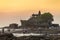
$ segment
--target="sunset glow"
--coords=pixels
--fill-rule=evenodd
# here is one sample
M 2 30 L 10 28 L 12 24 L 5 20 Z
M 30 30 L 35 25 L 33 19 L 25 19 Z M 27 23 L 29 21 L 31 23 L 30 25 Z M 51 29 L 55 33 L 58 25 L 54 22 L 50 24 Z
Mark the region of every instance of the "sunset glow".
M 54 15 L 55 21 L 55 23 L 59 23 L 60 24 L 59 20 L 60 22 L 60 17 L 59 19 L 60 15 L 60 0 L 0 0 L 0 26 L 7 26 L 11 23 L 16 23 L 20 24 L 20 20 L 22 19 L 26 19 L 32 15 L 32 13 L 37 13 L 40 9 L 41 11 L 42 12 L 50 12 Z

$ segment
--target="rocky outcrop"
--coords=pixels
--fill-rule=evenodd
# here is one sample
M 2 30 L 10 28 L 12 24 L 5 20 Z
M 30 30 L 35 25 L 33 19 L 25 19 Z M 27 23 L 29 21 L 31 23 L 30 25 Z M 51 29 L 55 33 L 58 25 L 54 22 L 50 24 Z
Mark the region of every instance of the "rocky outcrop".
M 16 38 L 12 35 L 14 34 L 8 33 L 3 33 L 5 34 L 0 34 L 0 40 L 12 40 Z

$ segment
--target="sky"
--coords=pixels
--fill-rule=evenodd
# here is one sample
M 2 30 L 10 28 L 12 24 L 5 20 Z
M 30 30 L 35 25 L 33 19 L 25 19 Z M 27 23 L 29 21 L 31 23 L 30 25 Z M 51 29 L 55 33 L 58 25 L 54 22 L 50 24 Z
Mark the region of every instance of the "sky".
M 0 0 L 0 27 L 4 27 L 7 26 L 12 23 L 16 23 L 20 25 L 21 25 L 20 20 L 24 20 L 29 18 L 29 16 L 30 18 L 33 13 L 38 13 L 39 9 L 42 13 L 46 12 L 50 12 L 53 16 L 54 14 L 54 23 L 56 23 L 60 24 L 60 0 Z

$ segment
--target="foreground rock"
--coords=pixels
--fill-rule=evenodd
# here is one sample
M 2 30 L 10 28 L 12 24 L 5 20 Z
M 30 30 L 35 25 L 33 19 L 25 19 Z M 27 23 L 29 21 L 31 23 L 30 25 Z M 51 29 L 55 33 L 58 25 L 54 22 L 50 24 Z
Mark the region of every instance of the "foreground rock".
M 5 34 L 0 34 L 0 40 L 12 40 L 16 38 L 12 35 L 14 34 L 8 33 L 10 34 L 6 33 L 3 33 Z
M 13 34 L 9 33 L 10 34 L 6 33 L 4 34 L 0 34 L 0 40 L 40 40 L 44 39 L 44 37 L 38 36 L 26 36 L 18 37 L 14 37 Z
M 0 34 L 0 40 L 60 40 L 60 37 L 56 36 L 58 37 L 54 36 L 55 37 L 51 36 L 45 36 L 47 35 L 43 36 L 35 36 L 29 35 L 31 36 L 26 36 L 16 37 L 11 33 L 3 33 L 5 34 Z

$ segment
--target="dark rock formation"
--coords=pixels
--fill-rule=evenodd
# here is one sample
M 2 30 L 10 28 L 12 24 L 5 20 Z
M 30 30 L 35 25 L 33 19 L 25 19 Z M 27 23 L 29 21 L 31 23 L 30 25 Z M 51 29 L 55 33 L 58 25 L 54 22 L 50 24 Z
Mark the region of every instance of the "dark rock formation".
M 5 34 L 0 34 L 0 40 L 11 40 L 15 39 L 15 38 L 12 33 L 3 33 Z

